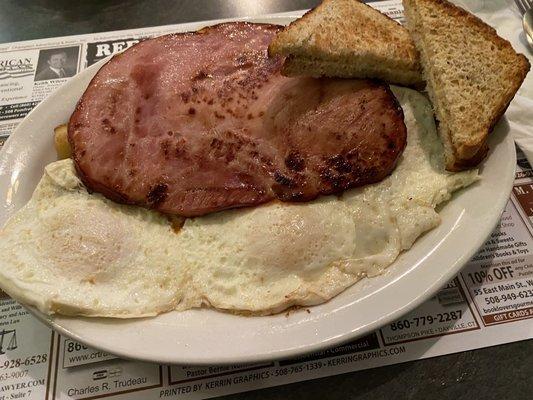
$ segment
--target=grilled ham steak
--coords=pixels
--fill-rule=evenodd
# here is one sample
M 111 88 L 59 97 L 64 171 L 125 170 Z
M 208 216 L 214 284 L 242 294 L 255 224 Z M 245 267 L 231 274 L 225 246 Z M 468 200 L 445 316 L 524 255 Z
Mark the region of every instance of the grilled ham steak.
M 197 216 L 225 209 L 260 204 L 276 198 L 283 201 L 309 201 L 320 195 L 336 193 L 354 187 L 379 181 L 391 173 L 406 144 L 406 131 L 402 111 L 387 85 L 372 81 L 300 78 L 288 78 L 280 75 L 283 58 L 267 58 L 267 46 L 281 26 L 237 22 L 213 26 L 194 33 L 172 34 L 144 41 L 114 57 L 100 69 L 83 95 L 70 119 L 68 132 L 77 171 L 86 187 L 118 202 L 139 205 L 182 216 Z

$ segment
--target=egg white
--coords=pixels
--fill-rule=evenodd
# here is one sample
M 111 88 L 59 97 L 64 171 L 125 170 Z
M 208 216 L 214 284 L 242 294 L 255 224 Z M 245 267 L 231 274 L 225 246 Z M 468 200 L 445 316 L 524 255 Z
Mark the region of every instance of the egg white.
M 478 178 L 477 169 L 453 174 L 444 170 L 443 151 L 437 136 L 430 104 L 420 93 L 405 88 L 392 88 L 403 109 L 408 133 L 407 146 L 393 174 L 379 183 L 348 191 L 341 196 L 327 196 L 308 203 L 293 204 L 274 202 L 261 206 L 227 211 L 187 220 L 179 233 L 173 232 L 166 218 L 153 211 L 114 203 L 97 194 L 89 194 L 77 178 L 71 159 L 49 164 L 30 202 L 10 219 L 0 234 L 1 269 L 0 284 L 5 291 L 24 303 L 34 305 L 43 312 L 93 316 L 136 317 L 152 315 L 171 310 L 205 306 L 233 312 L 260 314 L 276 313 L 294 305 L 313 305 L 327 301 L 362 278 L 380 274 L 423 233 L 439 224 L 440 218 L 434 207 L 450 198 L 453 191 L 469 185 Z
M 158 214 L 135 207 L 130 207 L 116 204 L 99 195 L 89 194 L 75 175 L 72 160 L 68 159 L 50 164 L 45 169 L 45 173 L 29 202 L 9 220 L 0 235 L 0 250 L 3 256 L 0 262 L 0 281 L 3 289 L 10 295 L 24 303 L 35 306 L 43 312 L 73 315 L 128 317 L 150 316 L 174 309 L 181 296 L 181 265 L 178 254 L 172 252 L 174 235 L 167 219 Z

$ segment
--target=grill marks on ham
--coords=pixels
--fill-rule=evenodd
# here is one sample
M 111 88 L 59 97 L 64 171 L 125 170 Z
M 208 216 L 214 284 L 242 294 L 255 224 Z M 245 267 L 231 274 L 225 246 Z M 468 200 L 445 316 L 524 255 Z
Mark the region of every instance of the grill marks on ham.
M 283 59 L 267 57 L 267 46 L 281 27 L 270 25 L 242 23 L 228 23 L 207 28 L 195 33 L 174 34 L 144 41 L 115 57 L 100 69 L 81 98 L 69 122 L 69 138 L 76 167 L 81 178 L 88 188 L 119 202 L 139 205 L 182 216 L 197 216 L 224 209 L 260 204 L 276 198 L 285 201 L 309 201 L 319 196 L 378 181 L 391 173 L 406 143 L 406 130 L 401 109 L 387 86 L 373 81 L 299 78 L 287 78 L 279 74 Z

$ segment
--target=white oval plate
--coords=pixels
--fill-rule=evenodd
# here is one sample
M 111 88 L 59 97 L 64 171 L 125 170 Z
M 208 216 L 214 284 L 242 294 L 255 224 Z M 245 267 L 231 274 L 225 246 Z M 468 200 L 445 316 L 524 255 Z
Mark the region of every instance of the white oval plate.
M 513 181 L 516 161 L 514 145 L 507 122 L 503 118 L 490 138 L 491 153 L 483 166 L 481 181 L 456 195 L 441 211 L 442 223 L 420 239 L 392 265 L 384 275 L 361 281 L 325 304 L 310 308 L 310 313 L 302 311 L 265 317 L 242 317 L 205 309 L 167 313 L 150 319 L 130 320 L 49 317 L 32 310 L 35 315 L 61 333 L 95 348 L 124 357 L 164 363 L 189 364 L 249 363 L 290 357 L 336 345 L 367 333 L 398 318 L 426 300 L 456 275 L 461 268 L 475 253 L 495 226 L 508 199 Z M 53 127 L 66 122 L 87 85 L 102 63 L 100 62 L 75 77 L 38 105 L 25 119 L 7 141 L 0 155 L 0 222 L 1 226 L 17 210 L 28 201 L 42 174 L 44 166 L 56 159 L 53 143 Z M 295 18 L 266 16 L 261 18 L 249 18 L 248 21 L 286 24 Z M 190 31 L 220 21 L 212 21 L 181 25 L 179 30 Z

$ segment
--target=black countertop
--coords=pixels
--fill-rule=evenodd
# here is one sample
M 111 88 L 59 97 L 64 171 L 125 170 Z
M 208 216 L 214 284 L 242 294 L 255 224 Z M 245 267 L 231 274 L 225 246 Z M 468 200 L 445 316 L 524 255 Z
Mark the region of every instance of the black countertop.
M 422 400 L 459 399 L 533 399 L 533 344 L 530 340 L 515 343 L 368 370 L 222 397 L 226 399 L 374 399 L 418 399 Z M 67 0 L 0 0 L 0 43 L 24 40 L 170 24 L 231 17 L 248 16 L 310 8 L 320 2 L 315 0 L 112 0 L 75 1 Z

